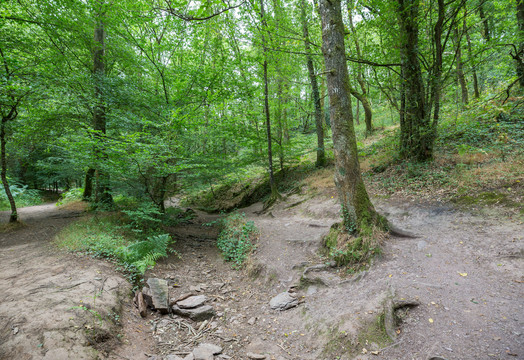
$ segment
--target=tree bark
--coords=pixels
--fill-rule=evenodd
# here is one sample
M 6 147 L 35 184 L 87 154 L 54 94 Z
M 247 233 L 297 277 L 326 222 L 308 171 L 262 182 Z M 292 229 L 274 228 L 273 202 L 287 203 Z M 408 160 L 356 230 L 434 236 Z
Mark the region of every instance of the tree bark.
M 310 48 L 308 24 L 306 14 L 306 4 L 304 0 L 301 0 L 301 12 L 303 33 L 307 64 L 308 72 L 312 90 L 312 94 L 315 111 L 315 120 L 317 140 L 317 151 L 316 166 L 321 167 L 325 166 L 326 162 L 325 156 L 324 141 L 323 116 L 317 80 Z
M 454 29 L 454 34 L 456 46 L 456 71 L 457 79 L 460 85 L 461 91 L 461 99 L 463 104 L 467 104 L 469 102 L 467 86 L 463 70 L 462 56 L 461 45 L 461 38 L 459 34 L 458 23 Z
M 345 228 L 350 232 L 361 234 L 368 232 L 375 225 L 379 225 L 382 219 L 376 212 L 370 200 L 361 176 L 353 120 L 351 105 L 349 77 L 346 62 L 344 39 L 344 27 L 341 11 L 341 0 L 319 0 L 319 6 L 322 24 L 322 47 L 327 75 L 328 90 L 330 105 L 330 114 L 335 162 L 335 182 L 338 192 L 342 210 Z
M 106 121 L 106 108 L 104 98 L 105 56 L 105 28 L 102 20 L 103 16 L 102 12 L 96 14 L 96 24 L 94 32 L 94 39 L 95 47 L 93 57 L 93 66 L 95 89 L 95 99 L 96 103 L 93 110 L 93 126 L 95 131 L 96 147 L 95 153 L 97 160 L 97 167 L 95 173 L 96 184 L 95 197 L 96 203 L 111 207 L 113 203 L 110 187 L 110 176 L 103 167 L 103 163 L 107 162 L 107 155 L 105 149 Z
M 488 18 L 487 18 L 483 7 L 484 3 L 482 0 L 479 5 L 479 16 L 480 16 L 483 27 L 482 35 L 486 41 L 487 42 L 489 42 L 491 38 L 489 27 Z
M 5 128 L 8 121 L 12 120 L 17 116 L 16 107 L 15 105 L 9 115 L 5 117 L 3 115 L 0 125 L 0 152 L 1 170 L 0 174 L 3 186 L 11 208 L 11 213 L 9 218 L 9 222 L 13 223 L 18 221 L 18 215 L 15 201 L 10 190 L 9 184 L 7 178 L 7 172 L 6 149 L 6 139 Z
M 264 32 L 267 32 L 267 24 L 265 17 L 264 1 L 260 0 L 260 15 L 262 23 L 262 28 L 261 37 L 263 49 L 264 62 L 263 63 L 264 91 L 264 108 L 266 123 L 266 128 L 268 148 L 268 163 L 270 179 L 271 197 L 270 202 L 274 201 L 279 196 L 274 177 L 273 166 L 272 144 L 269 99 L 268 78 L 267 45 Z
M 524 87 L 524 0 L 517 0 L 517 17 L 519 34 L 518 39 L 518 52 L 515 56 L 516 71 L 519 78 L 519 83 L 521 87 Z
M 478 77 L 476 69 L 475 59 L 473 59 L 473 54 L 471 40 L 469 32 L 467 26 L 466 22 L 467 16 L 467 10 L 464 16 L 463 25 L 466 37 L 468 51 L 468 55 L 470 58 L 472 62 L 472 73 L 473 83 L 474 93 L 474 97 L 478 99 L 480 97 L 480 93 L 478 83 Z
M 362 64 L 359 62 L 357 70 L 357 81 L 359 84 L 361 91 L 360 93 L 353 88 L 351 88 L 351 94 L 359 100 L 363 107 L 365 116 L 366 136 L 371 134 L 374 131 L 372 123 L 372 109 L 368 97 L 367 93 L 366 84 L 364 80 L 364 74 L 362 68 Z M 362 55 L 359 42 L 353 22 L 352 16 L 353 2 L 348 0 L 347 5 L 349 17 L 349 22 L 351 30 L 354 36 L 355 49 L 357 54 L 357 59 L 360 60 L 362 59 Z

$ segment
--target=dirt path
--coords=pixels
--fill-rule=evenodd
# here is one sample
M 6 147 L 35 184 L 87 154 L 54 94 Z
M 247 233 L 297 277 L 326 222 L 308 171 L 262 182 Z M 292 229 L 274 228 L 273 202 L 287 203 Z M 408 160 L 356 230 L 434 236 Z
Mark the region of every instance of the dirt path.
M 266 214 L 257 215 L 262 207 L 258 204 L 244 210 L 261 230 L 259 245 L 250 267 L 258 270 L 255 275 L 231 270 L 221 259 L 214 244 L 215 232 L 202 224 L 216 219 L 203 213 L 191 224 L 182 226 L 174 230 L 181 259 L 171 259 L 159 265 L 151 275 L 171 279 L 173 298 L 189 292 L 207 295 L 218 316 L 208 323 L 194 322 L 178 317 L 161 317 L 153 314 L 153 335 L 158 341 L 158 353 L 186 355 L 200 342 L 209 342 L 223 346 L 224 358 L 246 359 L 249 352 L 264 355 L 269 359 L 431 359 L 503 359 L 524 358 L 524 331 L 523 290 L 524 272 L 522 251 L 524 234 L 522 224 L 497 211 L 490 215 L 468 214 L 440 204 L 419 204 L 377 200 L 377 207 L 399 226 L 421 235 L 418 239 L 389 238 L 382 255 L 369 270 L 358 274 L 342 274 L 331 268 L 308 272 L 306 285 L 298 289 L 299 306 L 283 312 L 271 310 L 268 304 L 272 297 L 298 284 L 305 267 L 323 263 L 316 254 L 321 237 L 338 218 L 338 205 L 330 198 L 316 198 L 300 203 L 305 198 L 295 195 Z M 392 290 L 399 298 L 419 301 L 420 305 L 407 313 L 395 344 L 388 343 L 376 325 L 383 308 L 383 301 Z
M 58 251 L 50 242 L 58 231 L 80 215 L 78 211 L 60 210 L 52 204 L 20 209 L 19 214 L 26 226 L 0 235 L 0 261 L 3 267 L 0 276 L 0 359 L 48 359 L 52 360 L 105 358 L 104 350 L 112 348 L 117 341 L 113 333 L 108 332 L 114 328 L 111 320 L 118 320 L 121 307 L 129 289 L 128 283 L 106 262 L 77 257 Z M 2 212 L 2 223 L 7 221 L 7 214 Z M 81 310 L 78 306 L 85 306 L 87 310 Z
M 303 194 L 292 196 L 262 215 L 260 203 L 243 210 L 261 231 L 258 247 L 246 271 L 236 271 L 223 261 L 215 246 L 217 228 L 207 225 L 218 217 L 198 212 L 195 220 L 171 230 L 181 258 L 174 256 L 160 262 L 147 276 L 169 279 L 171 299 L 189 293 L 206 295 L 217 316 L 205 322 L 195 322 L 182 317 L 151 312 L 142 320 L 126 294 L 130 285 L 105 262 L 58 253 L 49 240 L 79 214 L 75 212 L 58 210 L 51 205 L 22 209 L 21 215 L 27 227 L 0 236 L 0 256 L 3 268 L 0 278 L 0 319 L 1 331 L 0 359 L 168 359 L 189 354 L 202 342 L 220 345 L 224 351 L 214 359 L 244 359 L 257 354 L 273 360 L 392 359 L 524 359 L 523 227 L 521 221 L 496 209 L 488 213 L 470 214 L 442 204 L 419 204 L 404 201 L 376 200 L 377 208 L 398 226 L 421 235 L 418 239 L 390 238 L 369 270 L 356 274 L 347 274 L 330 267 L 305 269 L 326 263 L 316 254 L 322 237 L 339 217 L 337 203 L 328 196 L 311 198 Z M 393 290 L 399 299 L 417 300 L 421 304 L 406 314 L 395 343 L 388 342 L 378 323 L 384 300 Z M 294 290 L 300 305 L 282 312 L 269 309 L 271 297 L 289 289 Z M 118 333 L 109 320 L 112 316 L 123 324 L 122 339 L 118 343 L 113 335 Z M 103 322 L 96 322 L 91 312 L 72 308 L 82 303 L 103 316 Z M 94 328 L 99 337 L 91 337 Z

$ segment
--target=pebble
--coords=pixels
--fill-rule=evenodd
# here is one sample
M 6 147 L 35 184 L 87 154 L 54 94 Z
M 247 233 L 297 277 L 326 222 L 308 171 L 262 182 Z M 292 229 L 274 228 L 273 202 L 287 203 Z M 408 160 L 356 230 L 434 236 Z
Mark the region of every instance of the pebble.
M 245 355 L 250 359 L 255 360 L 262 360 L 266 359 L 266 355 L 264 355 L 250 352 Z

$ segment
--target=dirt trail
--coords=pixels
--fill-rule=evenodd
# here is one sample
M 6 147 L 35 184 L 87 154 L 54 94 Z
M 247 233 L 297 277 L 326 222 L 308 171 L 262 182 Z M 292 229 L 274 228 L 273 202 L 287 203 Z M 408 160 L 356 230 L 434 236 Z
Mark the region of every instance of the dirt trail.
M 197 218 L 172 230 L 180 257 L 173 256 L 160 262 L 147 276 L 169 279 L 171 299 L 190 292 L 206 295 L 217 314 L 209 322 L 196 322 L 175 316 L 163 316 L 150 312 L 146 319 L 140 319 L 126 292 L 130 285 L 108 263 L 57 252 L 49 242 L 57 231 L 78 216 L 77 212 L 61 211 L 50 205 L 24 209 L 20 213 L 27 227 L 0 236 L 0 257 L 3 267 L 0 277 L 0 321 L 1 331 L 0 358 L 5 359 L 167 359 L 168 354 L 186 356 L 202 341 L 217 344 L 223 348 L 222 357 L 214 358 L 246 360 L 249 352 L 274 360 L 388 359 L 509 359 L 524 358 L 524 275 L 523 256 L 524 234 L 522 223 L 496 208 L 489 213 L 467 213 L 439 203 L 429 204 L 389 200 L 375 200 L 378 209 L 399 227 L 420 235 L 418 239 L 390 238 L 385 244 L 383 253 L 368 270 L 357 274 L 347 274 L 332 268 L 313 269 L 299 282 L 306 268 L 326 262 L 316 254 L 322 237 L 339 218 L 337 202 L 329 196 L 313 197 L 305 193 L 292 196 L 262 215 L 260 203 L 242 210 L 261 230 L 259 244 L 249 265 L 250 271 L 236 271 L 223 261 L 215 246 L 217 228 L 206 225 L 219 217 L 199 212 Z M 407 312 L 394 345 L 385 341 L 383 332 L 376 328 L 383 301 L 392 290 L 401 298 L 419 301 L 421 305 Z M 113 330 L 108 318 L 121 313 L 122 343 L 109 336 L 95 343 L 96 351 L 89 342 L 90 327 L 96 326 L 90 312 L 71 308 L 84 303 L 104 316 L 105 329 Z M 272 297 L 291 288 L 297 289 L 298 307 L 281 312 L 270 309 L 269 302 Z M 93 295 L 103 289 L 95 304 Z
M 83 258 L 60 252 L 50 242 L 56 233 L 81 214 L 77 211 L 60 210 L 53 204 L 19 209 L 19 215 L 25 226 L 0 235 L 0 261 L 3 267 L 0 276 L 0 359 L 48 359 L 52 360 L 105 358 L 103 348 L 111 348 L 116 343 L 116 338 L 108 332 L 112 327 L 110 319 L 117 319 L 120 309 L 129 289 L 128 283 L 106 262 Z M 8 214 L 3 212 L 1 222 L 6 222 Z M 93 311 L 73 308 L 83 305 Z M 102 321 L 98 321 L 93 314 L 101 315 Z
M 444 359 L 503 359 L 524 358 L 523 257 L 524 234 L 522 224 L 497 211 L 492 215 L 468 214 L 441 204 L 420 204 L 376 200 L 377 208 L 399 227 L 421 235 L 418 239 L 390 238 L 385 245 L 383 253 L 368 271 L 353 275 L 339 273 L 335 268 L 308 273 L 309 285 L 298 290 L 299 306 L 283 312 L 271 310 L 268 303 L 273 296 L 297 284 L 305 268 L 322 262 L 316 254 L 322 234 L 327 233 L 330 225 L 339 219 L 338 206 L 333 199 L 317 197 L 304 202 L 304 197 L 296 195 L 260 216 L 261 204 L 256 204 L 243 210 L 261 230 L 260 242 L 253 258 L 260 272 L 254 279 L 245 272 L 232 271 L 221 259 L 214 244 L 215 231 L 201 225 L 217 218 L 201 213 L 195 221 L 174 230 L 181 259 L 167 261 L 156 268 L 153 275 L 172 279 L 172 298 L 191 291 L 209 296 L 218 316 L 208 324 L 196 323 L 176 317 L 155 317 L 154 336 L 159 342 L 158 354 L 186 354 L 201 341 L 222 345 L 225 355 L 237 359 L 247 359 L 248 352 L 268 355 L 266 359 L 427 359 L 439 356 Z M 394 291 L 399 298 L 417 300 L 421 305 L 407 313 L 395 344 L 385 342 L 381 332 L 373 332 L 388 291 Z M 196 337 L 182 325 L 185 321 L 194 329 L 204 329 Z M 370 351 L 379 351 L 379 355 L 372 355 Z

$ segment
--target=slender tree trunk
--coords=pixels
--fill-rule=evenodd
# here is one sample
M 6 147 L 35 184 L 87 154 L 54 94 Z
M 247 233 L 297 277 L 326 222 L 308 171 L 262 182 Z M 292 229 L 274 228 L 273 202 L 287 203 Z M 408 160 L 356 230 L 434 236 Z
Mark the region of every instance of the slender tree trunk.
M 312 94 L 315 111 L 315 120 L 317 140 L 317 150 L 316 167 L 324 167 L 326 163 L 325 157 L 324 140 L 323 117 L 321 104 L 317 80 L 310 48 L 309 37 L 308 23 L 306 15 L 306 4 L 304 0 L 301 0 L 301 12 L 303 33 L 307 64 L 308 72 L 312 90 Z
M 266 39 L 264 33 L 267 32 L 267 24 L 265 17 L 264 1 L 260 0 L 260 14 L 262 22 L 262 31 L 261 36 L 263 48 L 263 52 L 264 60 L 263 65 L 264 87 L 264 109 L 266 121 L 266 128 L 268 148 L 268 162 L 270 179 L 271 197 L 273 201 L 278 197 L 278 192 L 274 178 L 273 165 L 272 144 L 270 115 L 269 100 L 268 77 L 267 46 Z
M 360 103 L 357 98 L 356 102 L 356 106 L 355 119 L 357 125 L 360 125 Z
M 349 77 L 346 62 L 344 39 L 344 27 L 341 11 L 341 0 L 319 0 L 319 6 L 322 24 L 322 46 L 327 74 L 328 88 L 330 103 L 330 114 L 335 162 L 335 183 L 337 188 L 342 209 L 345 228 L 352 232 L 361 233 L 368 231 L 375 225 L 379 225 L 382 219 L 376 212 L 370 200 L 361 177 L 351 105 Z
M 362 68 L 362 64 L 359 63 L 357 70 L 357 81 L 359 84 L 361 91 L 360 93 L 351 87 L 351 94 L 357 98 L 361 103 L 363 107 L 365 115 L 366 136 L 371 134 L 374 131 L 372 123 L 372 110 L 367 94 L 366 84 L 364 80 L 364 74 Z M 362 60 L 362 55 L 359 42 L 353 22 L 352 11 L 354 6 L 353 1 L 347 1 L 347 5 L 349 17 L 349 22 L 351 30 L 353 34 L 354 42 L 358 60 Z
M 491 38 L 489 26 L 488 19 L 486 16 L 484 9 L 484 3 L 482 0 L 479 5 L 479 16 L 480 16 L 483 27 L 482 35 L 487 42 L 489 42 Z
M 104 99 L 105 55 L 105 28 L 102 20 L 103 14 L 99 12 L 96 16 L 96 24 L 94 32 L 94 37 L 95 47 L 93 56 L 95 85 L 95 94 L 96 102 L 93 113 L 93 126 L 95 131 L 96 147 L 95 154 L 98 162 L 95 174 L 96 182 L 95 201 L 109 207 L 113 205 L 113 201 L 110 188 L 110 177 L 103 165 L 107 159 L 105 148 L 106 120 L 106 107 Z
M 467 86 L 463 70 L 462 56 L 461 45 L 461 38 L 459 34 L 458 23 L 454 28 L 454 34 L 456 46 L 456 71 L 457 79 L 460 85 L 461 91 L 461 99 L 463 104 L 467 104 L 469 102 Z
M 463 25 L 466 37 L 467 42 L 468 54 L 472 62 L 472 73 L 473 83 L 474 93 L 474 97 L 478 99 L 480 97 L 480 93 L 478 83 L 478 78 L 476 68 L 476 63 L 474 58 L 473 60 L 473 54 L 471 40 L 469 32 L 467 26 L 466 22 L 467 16 L 467 11 L 464 16 Z
M 0 174 L 2 183 L 11 208 L 11 213 L 9 218 L 9 222 L 13 223 L 18 221 L 18 217 L 16 205 L 10 189 L 7 177 L 7 172 L 6 149 L 6 139 L 5 128 L 8 121 L 9 121 L 15 118 L 13 116 L 3 117 L 0 124 L 0 152 L 1 170 Z M 17 109 L 13 108 L 15 110 L 10 112 L 15 114 Z

